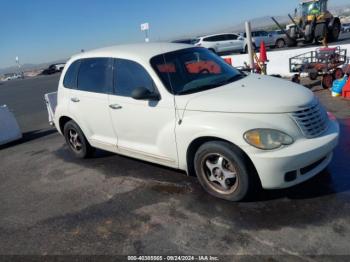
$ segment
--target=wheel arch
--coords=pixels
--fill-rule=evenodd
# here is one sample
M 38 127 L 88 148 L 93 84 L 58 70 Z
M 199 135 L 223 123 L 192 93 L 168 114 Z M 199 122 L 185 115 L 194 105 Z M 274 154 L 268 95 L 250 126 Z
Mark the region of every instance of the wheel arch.
M 75 121 L 70 117 L 66 116 L 61 116 L 59 119 L 59 127 L 58 127 L 60 132 L 63 134 L 64 130 L 64 128 L 65 124 L 71 120 Z
M 188 145 L 186 153 L 187 173 L 190 176 L 196 176 L 194 164 L 194 160 L 195 154 L 200 147 L 204 144 L 208 142 L 213 142 L 218 141 L 227 143 L 236 148 L 242 153 L 248 166 L 250 170 L 256 174 L 257 180 L 258 178 L 260 183 L 260 179 L 257 172 L 257 171 L 252 161 L 248 155 L 241 148 L 235 144 L 225 139 L 219 138 L 220 137 L 208 136 L 203 136 L 195 138 L 189 145 Z

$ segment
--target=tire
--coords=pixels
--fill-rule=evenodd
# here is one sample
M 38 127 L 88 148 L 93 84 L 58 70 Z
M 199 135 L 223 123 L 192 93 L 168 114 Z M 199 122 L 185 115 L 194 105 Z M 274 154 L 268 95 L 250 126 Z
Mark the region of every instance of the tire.
M 290 37 L 291 38 L 287 37 L 287 46 L 289 47 L 293 47 L 297 46 L 297 40 L 296 42 L 297 37 L 296 33 L 296 29 L 295 27 L 291 27 L 288 31 L 288 33 Z
M 253 178 L 254 172 L 250 172 L 250 166 L 243 154 L 239 149 L 229 143 L 218 141 L 211 142 L 207 142 L 200 147 L 195 154 L 194 163 L 195 170 L 199 181 L 202 186 L 207 192 L 215 197 L 231 201 L 240 201 L 247 197 L 249 192 L 251 192 L 256 180 Z
M 339 36 L 340 34 L 341 26 L 339 22 L 335 22 L 333 26 L 329 29 L 328 34 L 328 41 L 330 42 L 334 42 L 338 41 Z
M 285 40 L 283 39 L 278 39 L 276 42 L 276 47 L 279 48 L 284 48 L 286 44 Z
M 75 157 L 80 158 L 88 158 L 88 157 L 93 155 L 94 151 L 94 149 L 88 142 L 85 136 L 79 126 L 72 120 L 71 120 L 65 124 L 64 129 L 64 136 L 67 144 L 70 150 L 74 155 Z
M 311 24 L 307 24 L 305 28 L 305 38 L 304 42 L 307 43 L 312 43 L 314 39 L 314 37 L 313 26 Z
M 324 38 L 327 37 L 327 28 L 325 23 L 320 23 L 315 26 L 315 42 L 317 43 L 321 43 Z

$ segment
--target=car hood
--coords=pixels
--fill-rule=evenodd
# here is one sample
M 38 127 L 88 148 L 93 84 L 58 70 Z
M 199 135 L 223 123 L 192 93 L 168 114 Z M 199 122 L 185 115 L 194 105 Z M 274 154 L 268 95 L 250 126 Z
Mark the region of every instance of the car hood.
M 278 78 L 251 74 L 244 78 L 224 86 L 193 94 L 176 97 L 177 108 L 181 110 L 195 111 L 218 112 L 247 113 L 283 113 L 296 111 L 314 102 L 316 98 L 311 91 L 300 85 Z

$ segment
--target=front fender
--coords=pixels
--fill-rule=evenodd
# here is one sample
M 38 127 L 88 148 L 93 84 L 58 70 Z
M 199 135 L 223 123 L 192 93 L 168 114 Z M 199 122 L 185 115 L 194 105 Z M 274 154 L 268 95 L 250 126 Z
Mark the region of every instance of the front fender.
M 286 114 L 252 114 L 207 112 L 187 111 L 182 121 L 181 125 L 177 125 L 176 131 L 179 159 L 179 168 L 183 170 L 187 170 L 187 151 L 191 143 L 198 138 L 207 137 L 212 137 L 228 141 L 238 147 L 249 156 L 257 152 L 261 152 L 262 151 L 246 143 L 243 136 L 246 131 L 257 128 L 267 128 L 276 129 L 284 132 L 295 138 L 300 137 L 301 134 L 295 122 Z

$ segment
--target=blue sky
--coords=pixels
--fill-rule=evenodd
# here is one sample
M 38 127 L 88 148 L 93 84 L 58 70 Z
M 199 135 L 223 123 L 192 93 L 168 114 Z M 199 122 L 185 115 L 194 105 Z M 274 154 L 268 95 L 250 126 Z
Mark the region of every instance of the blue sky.
M 147 21 L 151 26 L 151 41 L 166 39 L 214 30 L 222 27 L 226 28 L 250 18 L 268 15 L 285 14 L 293 11 L 299 0 L 270 0 L 266 1 L 258 0 L 241 1 L 237 0 L 177 0 L 173 1 L 161 0 L 63 0 L 56 1 L 40 0 L 0 0 L 0 68 L 14 65 L 16 56 L 20 57 L 21 63 L 40 63 L 68 57 L 82 49 L 88 49 L 121 43 L 136 42 L 143 41 L 144 36 L 140 31 L 140 23 Z M 330 5 L 337 5 L 346 4 L 350 0 L 330 0 Z

